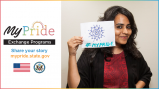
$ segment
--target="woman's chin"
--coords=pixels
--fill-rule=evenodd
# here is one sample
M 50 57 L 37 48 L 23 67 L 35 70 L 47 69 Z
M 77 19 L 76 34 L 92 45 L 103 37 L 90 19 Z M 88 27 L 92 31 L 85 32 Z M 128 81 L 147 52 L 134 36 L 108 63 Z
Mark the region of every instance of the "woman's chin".
M 121 45 L 124 45 L 128 42 L 126 41 L 122 42 L 116 42 L 116 46 L 117 44 Z

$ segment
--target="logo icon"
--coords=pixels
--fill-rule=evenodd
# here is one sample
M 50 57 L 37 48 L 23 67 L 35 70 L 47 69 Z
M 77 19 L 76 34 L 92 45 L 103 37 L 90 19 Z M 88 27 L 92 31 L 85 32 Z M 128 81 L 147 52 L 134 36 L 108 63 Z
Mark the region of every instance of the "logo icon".
M 34 65 L 34 71 L 38 73 L 40 73 L 44 72 L 45 68 L 45 67 L 44 63 L 40 62 L 36 62 Z
M 106 37 L 103 35 L 104 31 L 102 27 L 101 28 L 99 24 L 99 26 L 97 25 L 90 28 L 92 29 L 87 31 L 89 31 L 89 35 L 91 36 L 88 36 L 92 38 L 90 39 L 94 39 L 93 42 L 96 41 L 100 40 L 102 37 Z

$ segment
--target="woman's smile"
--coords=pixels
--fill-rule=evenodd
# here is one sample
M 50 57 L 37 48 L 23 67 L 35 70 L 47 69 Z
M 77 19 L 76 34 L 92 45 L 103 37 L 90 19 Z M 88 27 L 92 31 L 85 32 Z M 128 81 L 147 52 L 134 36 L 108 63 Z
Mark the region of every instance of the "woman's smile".
M 120 38 L 124 39 L 122 40 L 127 40 L 129 38 L 126 36 L 120 36 Z

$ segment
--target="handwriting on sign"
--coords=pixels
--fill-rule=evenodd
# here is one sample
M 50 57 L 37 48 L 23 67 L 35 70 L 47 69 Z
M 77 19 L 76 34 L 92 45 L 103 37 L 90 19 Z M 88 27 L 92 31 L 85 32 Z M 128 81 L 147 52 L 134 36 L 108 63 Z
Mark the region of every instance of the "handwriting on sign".
M 87 47 L 103 47 L 114 46 L 113 43 L 114 42 L 106 42 L 104 43 L 86 43 L 85 47 L 86 46 Z

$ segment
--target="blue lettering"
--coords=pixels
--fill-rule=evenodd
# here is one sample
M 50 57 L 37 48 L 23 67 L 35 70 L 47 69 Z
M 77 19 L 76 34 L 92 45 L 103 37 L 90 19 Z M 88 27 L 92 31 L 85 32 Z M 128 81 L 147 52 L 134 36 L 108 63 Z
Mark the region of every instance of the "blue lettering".
M 86 47 L 91 46 L 91 43 L 87 43 L 86 46 Z
M 109 46 L 113 46 L 113 42 L 107 42 L 103 43 L 94 43 L 93 42 L 92 47 L 104 47 Z M 90 44 L 92 43 L 87 43 L 86 45 L 87 47 L 92 45 Z
M 29 31 L 29 27 L 27 26 L 22 26 L 24 27 L 24 34 L 22 35 L 26 35 L 25 32 L 26 31 Z M 25 29 L 26 27 L 28 29 L 26 30 Z
M 94 46 L 95 48 L 96 46 L 93 42 L 92 47 Z
M 106 42 L 106 46 L 109 46 L 111 44 L 108 42 Z
M 111 46 L 113 46 L 113 42 L 111 42 Z
M 100 43 L 100 46 L 104 47 L 103 46 L 105 47 L 105 43 Z
M 99 47 L 99 43 L 95 45 L 97 45 L 97 47 Z

